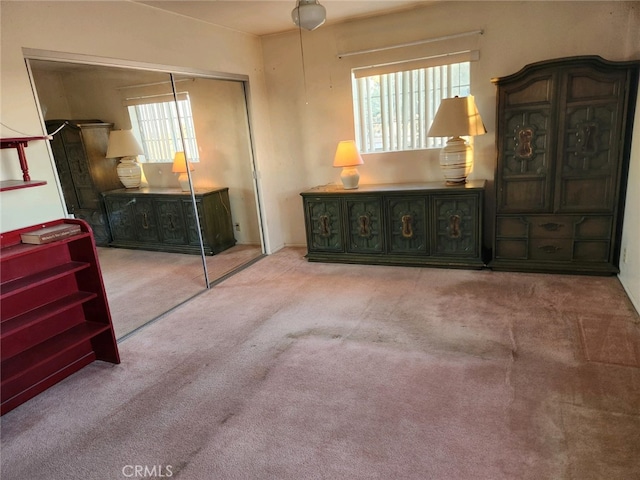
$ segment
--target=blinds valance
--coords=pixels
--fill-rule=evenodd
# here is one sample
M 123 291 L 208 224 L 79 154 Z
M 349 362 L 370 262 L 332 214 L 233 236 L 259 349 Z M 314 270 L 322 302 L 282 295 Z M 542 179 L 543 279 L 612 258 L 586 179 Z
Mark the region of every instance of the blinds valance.
M 469 61 L 477 61 L 479 58 L 479 50 L 467 50 L 464 51 L 434 55 L 412 59 L 353 68 L 352 72 L 355 78 L 360 78 L 377 75 L 387 74 L 402 71 L 406 71 L 464 62 Z
M 124 106 L 145 105 L 155 103 L 165 103 L 174 101 L 174 96 L 171 92 L 171 94 L 165 94 L 147 95 L 131 97 L 124 98 L 122 102 Z M 178 101 L 185 100 L 189 99 L 188 93 L 184 92 L 180 92 L 176 94 L 176 96 Z

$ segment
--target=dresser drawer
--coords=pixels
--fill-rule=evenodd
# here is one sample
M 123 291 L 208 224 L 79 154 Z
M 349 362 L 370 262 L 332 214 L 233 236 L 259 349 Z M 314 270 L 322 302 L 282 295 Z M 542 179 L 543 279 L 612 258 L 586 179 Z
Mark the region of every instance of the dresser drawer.
M 526 216 L 499 216 L 496 221 L 496 234 L 500 238 L 609 238 L 613 220 L 611 216 L 603 215 L 594 215 L 590 216 L 580 215 L 530 215 Z
M 545 238 L 543 239 L 532 239 L 530 243 L 529 256 L 530 260 L 543 260 L 566 261 L 571 260 L 573 255 L 573 241 L 569 239 Z
M 577 217 L 549 215 L 551 216 L 532 216 L 526 217 L 526 221 L 530 224 L 530 238 L 573 238 L 573 226 Z

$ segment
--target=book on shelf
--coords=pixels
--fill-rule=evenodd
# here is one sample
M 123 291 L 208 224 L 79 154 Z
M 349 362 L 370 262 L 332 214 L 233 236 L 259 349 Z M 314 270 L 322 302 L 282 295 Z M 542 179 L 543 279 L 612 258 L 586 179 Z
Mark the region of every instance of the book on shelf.
M 64 223 L 20 234 L 22 243 L 31 244 L 43 244 L 48 243 L 76 235 L 81 233 L 81 226 L 77 224 L 72 224 Z

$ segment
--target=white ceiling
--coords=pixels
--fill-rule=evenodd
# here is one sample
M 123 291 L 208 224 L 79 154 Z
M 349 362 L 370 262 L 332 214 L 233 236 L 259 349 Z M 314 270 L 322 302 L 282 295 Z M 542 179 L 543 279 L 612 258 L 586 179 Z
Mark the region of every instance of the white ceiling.
M 296 0 L 132 0 L 138 3 L 188 17 L 194 18 L 212 24 L 255 35 L 266 35 L 288 31 L 296 28 L 291 19 L 291 12 L 296 5 Z M 422 5 L 434 2 L 430 0 L 415 1 L 403 0 L 357 0 L 353 1 L 339 0 L 319 0 L 326 9 L 327 20 L 326 24 L 336 23 L 355 18 L 386 13 L 418 5 Z

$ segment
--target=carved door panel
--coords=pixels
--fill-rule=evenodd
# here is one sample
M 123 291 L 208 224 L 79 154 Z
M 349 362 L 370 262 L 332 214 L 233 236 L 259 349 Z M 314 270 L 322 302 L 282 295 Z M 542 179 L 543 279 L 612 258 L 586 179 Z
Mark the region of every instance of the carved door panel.
M 135 225 L 137 238 L 143 241 L 160 241 L 160 235 L 159 237 L 156 215 L 154 209 L 154 201 L 150 198 L 134 198 Z
M 608 74 L 588 69 L 568 72 L 564 79 L 562 96 L 566 107 L 560 110 L 560 123 L 562 130 L 559 140 L 555 202 L 557 211 L 562 212 L 589 211 L 612 211 L 614 208 L 618 175 L 622 118 L 620 113 L 624 111 L 624 87 L 626 80 L 626 72 L 615 72 Z
M 105 203 L 108 214 L 112 237 L 114 241 L 135 241 L 136 237 L 136 233 L 134 225 L 134 212 L 129 198 L 117 197 L 105 197 Z
M 198 199 L 196 199 L 196 205 L 198 217 L 198 223 L 196 223 L 191 199 L 186 200 L 182 200 L 182 206 L 186 221 L 186 227 L 189 245 L 200 246 L 200 237 L 197 230 L 197 224 L 199 223 L 204 230 L 206 219 L 203 213 L 203 209 L 202 202 Z
M 435 224 L 433 251 L 433 255 L 452 255 L 475 256 L 479 255 L 478 248 L 478 236 L 479 201 L 476 195 L 468 195 L 446 196 L 433 197 L 433 208 Z
M 348 242 L 347 251 L 354 253 L 380 253 L 384 251 L 384 246 L 382 230 L 381 198 L 369 197 L 355 199 L 350 198 L 345 201 L 346 206 L 348 226 Z
M 158 221 L 159 229 L 162 235 L 162 239 L 164 243 L 182 245 L 187 243 L 187 235 L 184 218 L 182 210 L 182 201 L 178 198 L 169 200 L 161 199 L 156 199 L 155 203 Z
M 343 238 L 343 231 L 341 222 L 340 199 L 313 198 L 306 201 L 307 229 L 307 233 L 309 240 L 309 249 L 313 251 L 321 251 L 340 252 L 344 251 Z
M 504 109 L 504 114 L 500 116 L 498 127 L 499 150 L 498 179 L 498 211 L 503 212 L 517 211 L 542 212 L 549 211 L 551 207 L 552 169 L 551 153 L 555 147 L 551 143 L 555 126 L 552 109 L 556 79 L 556 75 L 548 73 L 521 82 L 501 90 L 499 100 Z
M 427 220 L 426 216 L 427 208 L 427 197 L 392 197 L 387 199 L 387 204 L 389 223 L 389 252 L 403 254 L 428 254 Z

